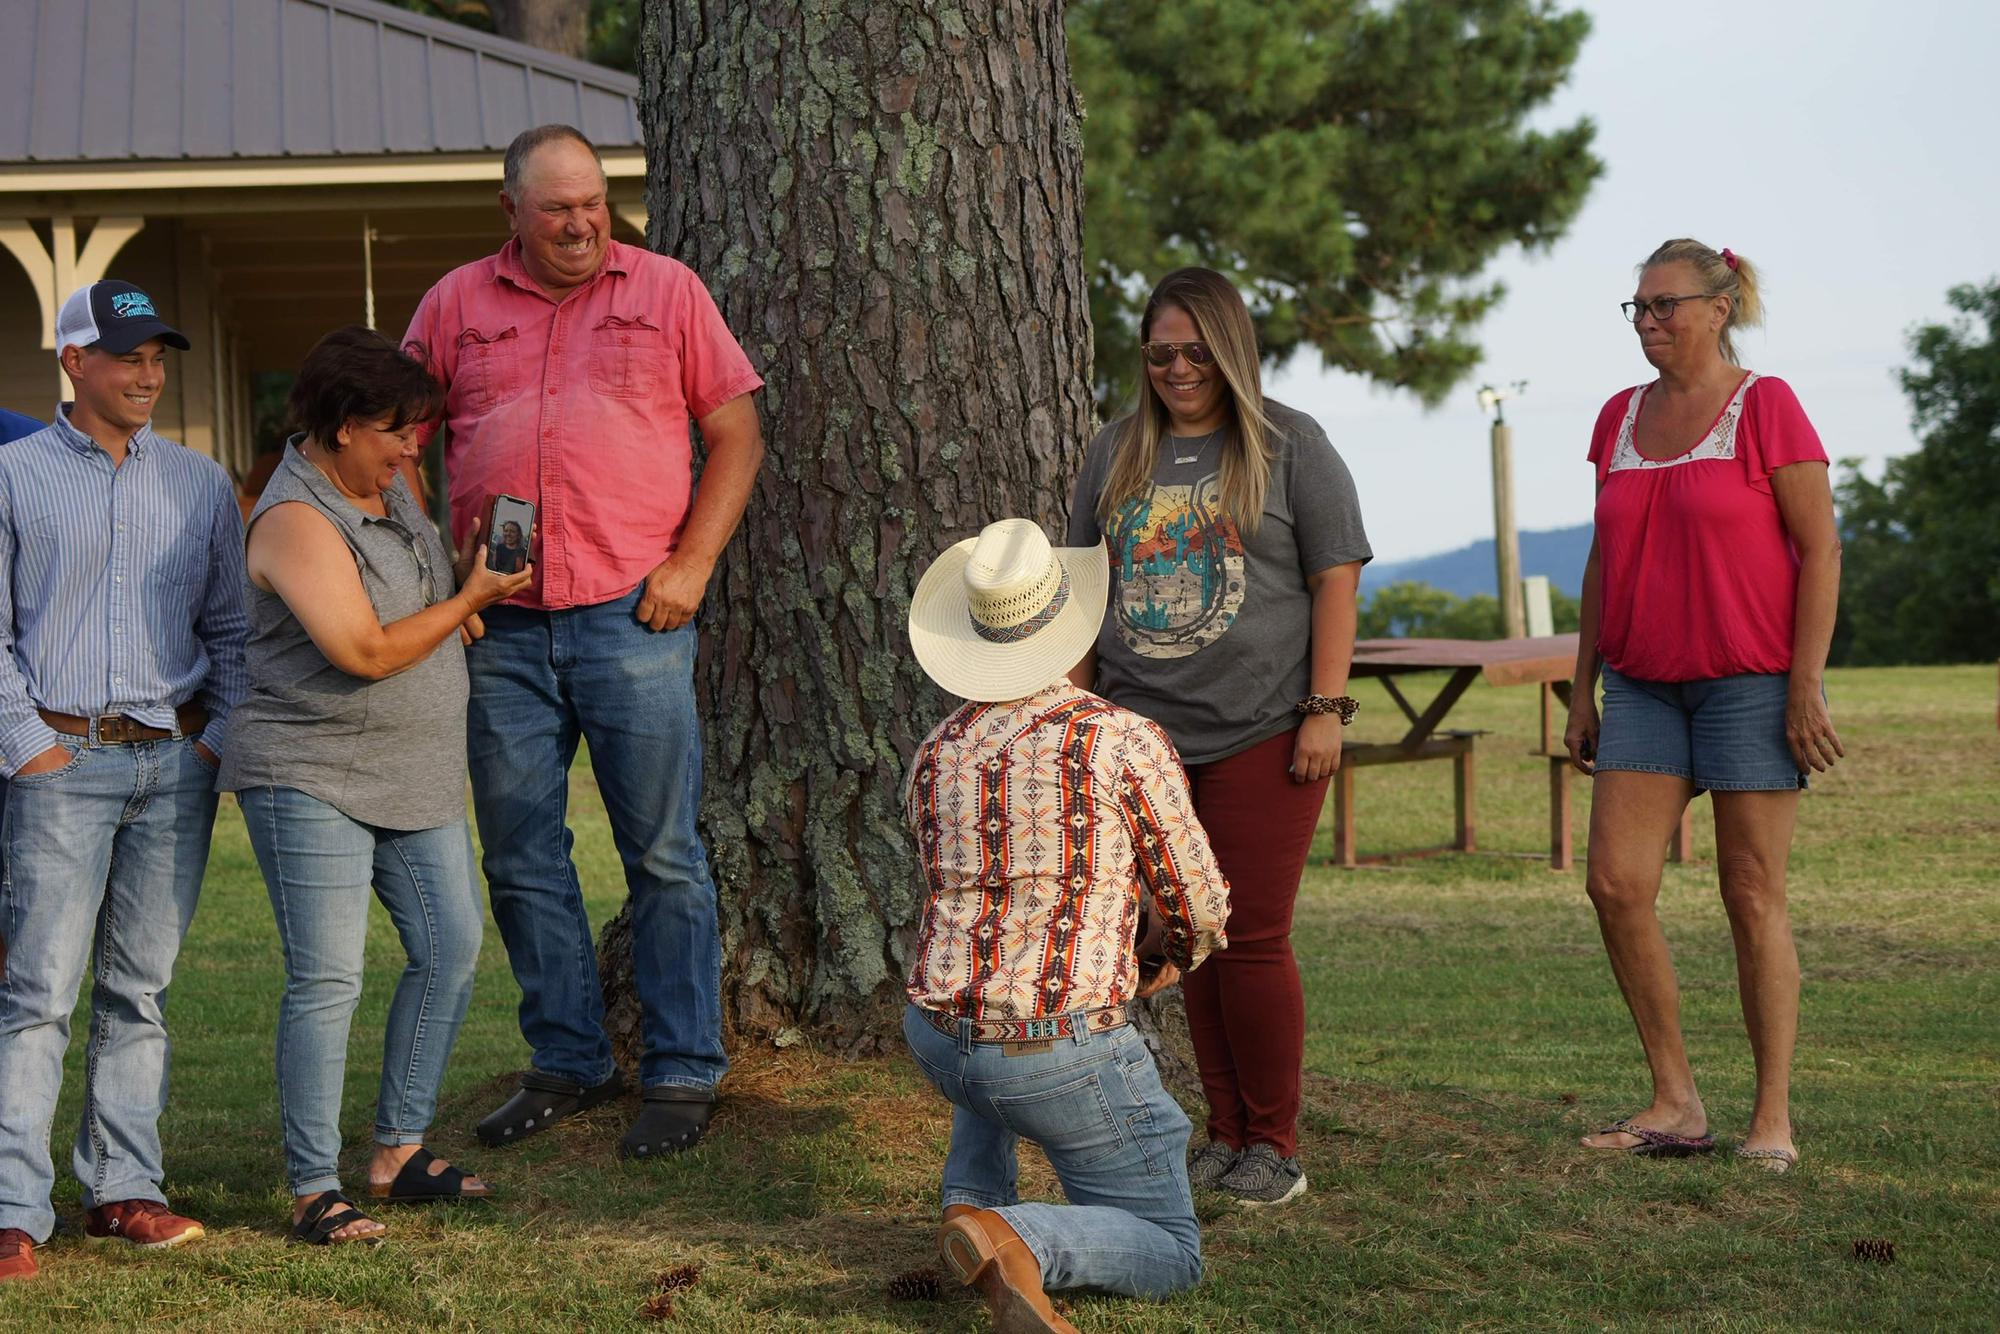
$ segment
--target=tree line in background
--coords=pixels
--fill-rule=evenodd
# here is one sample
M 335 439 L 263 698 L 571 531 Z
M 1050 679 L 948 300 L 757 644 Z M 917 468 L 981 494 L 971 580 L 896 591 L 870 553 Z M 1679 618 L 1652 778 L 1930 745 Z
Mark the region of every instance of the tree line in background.
M 1496 596 L 1484 593 L 1461 597 L 1420 581 L 1397 581 L 1370 592 L 1364 571 L 1364 601 L 1357 621 L 1357 639 L 1397 637 L 1420 638 L 1498 639 L 1504 637 L 1503 615 Z M 1554 633 L 1574 633 L 1579 627 L 1578 599 L 1552 587 L 1549 592 Z
M 1832 651 L 1833 661 L 1860 665 L 1965 662 L 2000 658 L 2000 279 L 1954 288 L 1948 297 L 1959 318 L 1920 327 L 1909 337 L 1914 366 L 1899 373 L 1921 444 L 1915 452 L 1888 461 L 1880 481 L 1869 480 L 1854 461 L 1845 461 L 1836 490 L 1843 545 L 1843 591 Z

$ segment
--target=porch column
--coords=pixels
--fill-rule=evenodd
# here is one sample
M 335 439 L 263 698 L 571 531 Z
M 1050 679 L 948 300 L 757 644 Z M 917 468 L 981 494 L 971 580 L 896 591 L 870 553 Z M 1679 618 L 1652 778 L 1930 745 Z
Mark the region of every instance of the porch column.
M 79 287 L 103 278 L 116 255 L 146 225 L 143 216 L 109 216 L 98 218 L 79 254 L 75 219 L 65 214 L 49 218 L 50 242 L 46 248 L 29 221 L 22 219 L 0 219 L 0 243 L 20 262 L 36 294 L 42 318 L 42 348 L 56 349 L 55 329 L 60 303 Z M 61 392 L 67 393 L 67 382 L 58 369 Z

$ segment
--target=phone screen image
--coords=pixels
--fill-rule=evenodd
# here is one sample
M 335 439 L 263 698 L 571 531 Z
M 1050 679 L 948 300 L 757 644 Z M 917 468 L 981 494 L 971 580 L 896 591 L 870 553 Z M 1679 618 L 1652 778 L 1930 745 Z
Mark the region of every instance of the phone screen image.
M 517 573 L 529 564 L 529 544 L 533 531 L 535 508 L 531 502 L 512 496 L 502 495 L 495 499 L 488 529 L 486 565 L 499 573 Z

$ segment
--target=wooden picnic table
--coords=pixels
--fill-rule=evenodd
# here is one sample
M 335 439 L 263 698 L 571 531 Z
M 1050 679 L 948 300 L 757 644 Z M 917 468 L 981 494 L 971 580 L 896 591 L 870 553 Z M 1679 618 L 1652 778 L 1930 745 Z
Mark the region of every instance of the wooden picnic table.
M 1390 743 L 1344 744 L 1334 783 L 1335 865 L 1357 866 L 1355 770 L 1373 765 L 1450 759 L 1454 765 L 1455 837 L 1452 843 L 1420 851 L 1477 850 L 1475 731 L 1439 728 L 1453 707 L 1477 679 L 1498 686 L 1533 684 L 1540 686 L 1541 717 L 1540 750 L 1532 752 L 1548 759 L 1550 796 L 1550 861 L 1554 869 L 1566 869 L 1573 861 L 1569 780 L 1572 770 L 1556 727 L 1558 703 L 1566 713 L 1578 641 L 1576 633 L 1508 640 L 1376 639 L 1357 642 L 1349 678 L 1377 678 L 1410 725 L 1401 740 Z M 1413 672 L 1449 672 L 1435 696 L 1420 710 L 1401 689 L 1396 678 Z M 1686 859 L 1690 820 L 1685 812 L 1671 852 L 1676 861 Z

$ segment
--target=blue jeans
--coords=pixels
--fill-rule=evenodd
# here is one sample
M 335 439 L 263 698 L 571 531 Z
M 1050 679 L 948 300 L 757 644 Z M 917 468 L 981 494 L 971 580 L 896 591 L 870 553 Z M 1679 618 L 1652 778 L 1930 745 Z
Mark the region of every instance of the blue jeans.
M 14 778 L 7 786 L 4 827 L 4 888 L 0 888 L 0 936 L 7 944 L 5 978 L 0 983 L 0 1228 L 19 1228 L 44 1241 L 53 1229 L 50 1135 L 74 1009 L 87 960 L 94 964 L 84 1107 L 71 1161 L 87 1207 L 130 1199 L 164 1200 L 162 1155 L 157 1126 L 168 1090 L 169 1044 L 164 1019 L 167 986 L 200 891 L 216 808 L 215 775 L 185 738 L 125 745 L 84 745 L 78 738 L 71 763 L 48 773 Z
M 492 910 L 522 994 L 518 1018 L 537 1071 L 584 1085 L 600 1084 L 614 1073 L 594 941 L 570 852 L 574 838 L 567 826 L 568 772 L 581 740 L 586 741 L 626 877 L 632 915 L 635 981 L 642 1013 L 641 1083 L 712 1090 L 728 1068 L 721 1041 L 720 958 L 716 893 L 695 821 L 701 798 L 702 753 L 692 680 L 698 635 L 692 623 L 675 631 L 651 632 L 634 619 L 638 590 L 612 602 L 547 612 L 495 605 L 483 613 L 487 633 L 469 649 L 468 757 Z
M 470 998 L 482 927 L 466 822 L 417 831 L 387 830 L 355 821 L 327 803 L 291 787 L 247 788 L 239 794 L 249 836 L 266 882 L 285 956 L 286 984 L 277 1026 L 276 1067 L 288 1182 L 295 1196 L 339 1188 L 340 1115 L 350 1023 L 361 993 L 370 886 L 387 910 L 408 956 L 387 1015 L 374 1141 L 389 1147 L 421 1143 L 434 1115 L 440 1085 Z
M 904 1014 L 903 1033 L 919 1068 L 956 1108 L 943 1181 L 942 1205 L 967 1204 L 998 1211 L 1037 1257 L 1047 1289 L 1087 1288 L 1142 1297 L 1162 1297 L 1192 1286 L 1201 1278 L 1200 1227 L 1194 1215 L 1185 1158 L 1191 1122 L 1163 1088 L 1150 1053 L 1132 1026 L 1055 1042 L 1046 1051 L 1008 1056 L 1003 1046 L 942 1035 L 911 1005 Z M 1069 1206 L 1018 1202 L 1016 1149 L 1019 1137 L 1039 1145 L 1060 1179 Z

